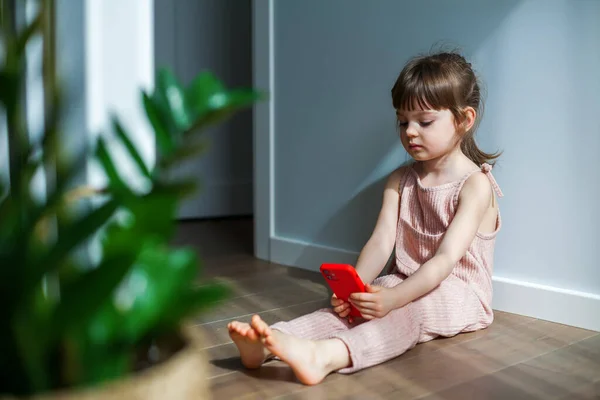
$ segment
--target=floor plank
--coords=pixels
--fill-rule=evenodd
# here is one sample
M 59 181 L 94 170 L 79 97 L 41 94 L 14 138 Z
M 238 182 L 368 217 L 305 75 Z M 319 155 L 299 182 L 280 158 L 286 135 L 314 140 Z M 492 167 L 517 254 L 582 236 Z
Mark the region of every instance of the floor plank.
M 316 310 L 328 306 L 329 300 L 309 300 L 307 302 L 283 308 L 278 308 L 257 313 L 266 323 L 271 324 L 280 321 L 286 321 Z M 221 320 L 200 325 L 204 332 L 205 336 L 206 347 L 211 347 L 224 344 L 229 343 L 230 339 L 228 334 L 227 325 L 230 321 L 237 320 L 243 322 L 250 322 L 251 318 L 251 313 L 245 315 Z
M 582 388 L 593 387 L 600 379 L 600 336 L 596 335 L 591 337 L 512 366 L 453 387 L 424 398 L 428 400 L 439 399 L 551 399 L 571 398 L 573 399 L 585 396 L 585 392 L 580 394 Z

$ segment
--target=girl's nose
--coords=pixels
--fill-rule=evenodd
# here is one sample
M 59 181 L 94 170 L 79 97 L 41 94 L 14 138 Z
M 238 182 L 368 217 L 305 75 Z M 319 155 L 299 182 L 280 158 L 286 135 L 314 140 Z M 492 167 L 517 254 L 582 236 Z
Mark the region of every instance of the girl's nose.
M 416 137 L 418 134 L 416 130 L 413 125 L 409 123 L 407 127 L 406 128 L 406 135 L 409 137 Z

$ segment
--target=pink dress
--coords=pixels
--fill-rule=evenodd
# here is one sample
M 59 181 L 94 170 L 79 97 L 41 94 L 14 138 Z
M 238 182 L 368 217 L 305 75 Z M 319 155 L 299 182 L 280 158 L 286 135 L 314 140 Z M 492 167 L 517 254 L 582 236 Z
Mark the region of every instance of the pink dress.
M 463 332 L 474 331 L 488 327 L 493 322 L 492 299 L 492 274 L 495 239 L 501 226 L 501 219 L 498 213 L 496 229 L 490 234 L 477 233 L 465 256 L 456 264 L 452 272 L 438 287 L 403 307 L 392 311 L 382 318 L 368 321 L 361 320 L 352 324 L 340 318 L 330 308 L 319 310 L 293 320 L 274 324 L 270 328 L 299 337 L 315 340 L 337 338 L 343 341 L 349 350 L 352 365 L 337 372 L 350 373 L 379 364 L 402 354 L 417 344 L 431 340 L 439 336 L 450 337 Z M 396 269 L 393 273 L 374 279 L 373 286 L 394 287 L 409 276 L 434 255 L 456 211 L 460 191 L 467 179 L 480 170 L 474 170 L 457 181 L 434 187 L 423 187 L 413 166 L 408 166 L 399 186 L 401 196 L 395 250 Z M 487 175 L 496 193 L 503 196 L 487 164 L 483 164 L 480 171 Z

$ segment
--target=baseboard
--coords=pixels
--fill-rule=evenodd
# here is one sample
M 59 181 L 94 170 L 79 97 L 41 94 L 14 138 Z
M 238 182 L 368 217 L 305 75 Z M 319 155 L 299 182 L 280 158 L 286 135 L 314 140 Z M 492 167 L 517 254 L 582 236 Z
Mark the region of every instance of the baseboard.
M 494 294 L 493 306 L 495 310 L 508 312 L 600 332 L 600 295 L 575 291 L 494 276 L 493 280 Z M 276 263 L 314 271 L 318 271 L 320 265 L 325 262 L 348 263 L 354 265 L 358 256 L 356 252 L 317 245 L 292 239 L 279 237 L 272 237 L 270 243 L 270 261 Z
M 497 310 L 509 312 L 595 331 L 600 331 L 600 295 L 542 285 L 500 277 L 493 277 L 494 297 L 493 307 Z

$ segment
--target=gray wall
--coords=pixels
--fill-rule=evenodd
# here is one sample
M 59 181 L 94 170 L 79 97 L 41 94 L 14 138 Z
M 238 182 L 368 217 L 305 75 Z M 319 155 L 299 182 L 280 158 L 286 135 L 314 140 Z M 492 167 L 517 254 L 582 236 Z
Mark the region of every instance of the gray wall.
M 157 68 L 169 66 L 186 85 L 200 72 L 207 69 L 211 71 L 228 86 L 252 87 L 251 10 L 251 0 L 155 0 L 155 58 Z M 252 114 L 250 109 L 241 112 L 229 120 L 203 133 L 210 145 L 206 154 L 180 167 L 175 175 L 196 176 L 202 188 L 198 195 L 185 202 L 180 209 L 180 217 L 185 218 L 209 217 L 252 214 Z
M 406 59 L 439 43 L 460 46 L 483 77 L 488 93 L 485 115 L 479 131 L 479 142 L 484 149 L 505 151 L 494 173 L 506 196 L 500 202 L 504 226 L 497 245 L 495 276 L 600 294 L 599 245 L 597 200 L 600 196 L 600 171 L 582 164 L 593 161 L 600 147 L 600 123 L 598 119 L 600 84 L 600 2 L 592 0 L 568 1 L 471 0 L 449 2 L 444 0 L 407 1 L 387 0 L 366 3 L 358 0 L 308 0 L 275 2 L 275 237 L 355 252 L 359 252 L 372 231 L 381 201 L 382 179 L 407 158 L 398 140 L 389 90 Z

